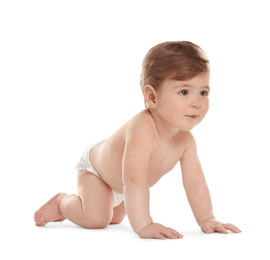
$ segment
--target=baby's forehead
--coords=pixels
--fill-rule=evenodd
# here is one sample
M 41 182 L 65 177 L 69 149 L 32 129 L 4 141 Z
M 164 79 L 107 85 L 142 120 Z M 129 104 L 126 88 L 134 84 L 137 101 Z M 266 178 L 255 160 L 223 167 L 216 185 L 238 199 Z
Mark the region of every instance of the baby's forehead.
M 209 88 L 210 78 L 210 74 L 209 72 L 207 73 L 200 74 L 190 79 L 182 80 L 169 77 L 165 78 L 162 83 L 161 85 L 163 86 L 168 85 L 166 86 L 176 87 L 180 87 L 184 86 L 189 87 L 204 86 Z

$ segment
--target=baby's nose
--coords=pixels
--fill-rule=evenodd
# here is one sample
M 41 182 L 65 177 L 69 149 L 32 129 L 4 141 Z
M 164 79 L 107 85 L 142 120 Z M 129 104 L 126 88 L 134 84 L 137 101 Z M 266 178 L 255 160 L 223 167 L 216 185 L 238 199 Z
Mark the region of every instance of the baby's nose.
M 191 107 L 196 108 L 200 108 L 201 107 L 201 103 L 199 99 L 197 98 L 198 99 L 194 99 L 191 103 Z

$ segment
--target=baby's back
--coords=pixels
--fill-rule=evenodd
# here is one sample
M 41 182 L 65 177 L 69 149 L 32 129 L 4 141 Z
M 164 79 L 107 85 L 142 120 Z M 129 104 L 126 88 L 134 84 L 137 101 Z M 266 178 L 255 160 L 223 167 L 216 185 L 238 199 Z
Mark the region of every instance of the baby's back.
M 153 185 L 166 173 L 172 169 L 179 160 L 183 153 L 184 149 L 183 142 L 181 141 L 182 135 L 171 143 L 162 142 L 158 137 L 158 133 L 156 131 L 152 116 L 148 110 L 144 110 L 135 116 L 117 131 L 108 139 L 94 148 L 93 149 L 90 154 L 90 160 L 93 166 L 111 188 L 120 193 L 123 193 L 122 170 L 122 162 L 127 136 L 131 128 L 135 125 L 141 128 L 148 126 L 148 130 L 152 131 L 154 138 L 154 147 L 150 161 L 149 174 L 149 186 Z
M 106 183 L 110 185 L 110 187 L 120 193 L 123 193 L 122 174 L 122 161 L 126 139 L 126 133 L 128 128 L 133 121 L 142 116 L 141 113 L 133 118 L 124 125 L 112 135 L 112 136 L 102 143 L 98 145 L 91 151 L 90 156 L 90 160 L 93 166 L 102 177 Z

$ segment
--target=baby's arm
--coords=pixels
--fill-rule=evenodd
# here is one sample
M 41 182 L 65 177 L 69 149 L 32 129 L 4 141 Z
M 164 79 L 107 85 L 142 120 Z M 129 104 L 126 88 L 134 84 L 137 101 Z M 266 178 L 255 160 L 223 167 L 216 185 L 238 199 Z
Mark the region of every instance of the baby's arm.
M 213 211 L 210 194 L 208 188 L 202 169 L 200 162 L 197 155 L 196 143 L 191 133 L 188 133 L 186 141 L 186 149 L 184 154 L 181 159 L 181 163 L 183 183 L 187 196 L 188 200 L 193 212 L 195 218 L 198 224 L 201 228 L 203 232 L 208 233 L 216 232 L 227 233 L 226 229 L 239 234 L 240 230 L 232 224 L 225 224 L 216 220 L 214 216 Z
M 150 215 L 149 204 L 149 192 L 148 179 L 149 163 L 153 145 L 153 136 L 151 130 L 151 126 L 144 125 L 144 127 L 137 126 L 133 126 L 127 135 L 123 157 L 122 167 L 123 177 L 125 206 L 128 218 L 134 231 L 142 238 L 154 238 L 163 239 L 167 237 L 170 238 L 181 238 L 180 234 L 174 230 L 153 222 L 153 221 Z

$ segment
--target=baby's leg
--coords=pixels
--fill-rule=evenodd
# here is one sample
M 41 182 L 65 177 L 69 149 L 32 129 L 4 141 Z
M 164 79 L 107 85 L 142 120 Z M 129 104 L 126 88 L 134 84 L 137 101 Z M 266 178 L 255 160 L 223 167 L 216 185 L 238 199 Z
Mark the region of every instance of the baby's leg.
M 114 208 L 113 209 L 113 217 L 110 223 L 111 224 L 120 224 L 124 218 L 126 214 L 125 209 L 124 202 L 124 200 L 121 204 Z
M 61 221 L 65 219 L 65 218 L 62 214 L 59 208 L 59 205 L 63 199 L 63 198 L 67 197 L 67 194 L 63 193 L 58 193 L 60 194 L 57 194 L 53 197 L 46 203 L 37 211 L 35 212 L 34 219 L 36 223 L 37 226 L 43 226 L 47 224 L 48 222 L 57 221 Z
M 103 181 L 99 178 L 93 174 L 85 170 L 78 171 L 78 188 L 79 196 L 75 195 L 68 196 L 66 195 L 59 198 L 53 198 L 42 207 L 41 207 L 39 211 L 42 212 L 44 221 L 41 225 L 44 225 L 49 222 L 65 217 L 74 223 L 82 227 L 89 228 L 103 228 L 109 225 L 112 218 L 113 212 L 113 196 L 111 188 Z M 50 202 L 54 199 L 55 203 L 58 206 L 53 208 L 53 206 Z M 49 213 L 49 204 L 51 209 L 50 211 L 54 211 L 55 215 Z M 53 218 L 58 214 L 57 219 Z M 47 204 L 47 208 L 44 207 Z M 38 226 L 38 222 L 36 221 L 36 222 Z
M 78 171 L 78 190 L 79 196 L 74 195 L 68 197 L 63 200 L 60 207 L 63 215 L 68 219 L 74 223 L 80 226 L 87 228 L 103 228 L 109 225 L 111 219 L 113 214 L 113 194 L 111 189 L 105 182 L 95 175 L 85 170 Z

